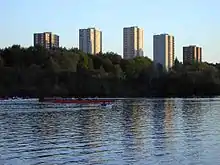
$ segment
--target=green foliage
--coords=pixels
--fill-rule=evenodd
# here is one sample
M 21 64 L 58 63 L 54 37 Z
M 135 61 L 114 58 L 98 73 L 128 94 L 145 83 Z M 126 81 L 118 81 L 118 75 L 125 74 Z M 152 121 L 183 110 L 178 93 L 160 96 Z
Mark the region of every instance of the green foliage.
M 4 66 L 4 62 L 1 56 L 0 57 L 0 67 L 3 67 Z
M 203 96 L 220 94 L 220 64 L 196 63 L 185 65 L 175 59 L 175 64 L 169 72 L 165 71 L 161 65 L 153 65 L 152 61 L 146 57 L 137 57 L 133 59 L 126 60 L 121 58 L 121 56 L 113 52 L 101 53 L 97 55 L 92 55 L 86 54 L 75 48 L 70 49 L 62 48 L 54 50 L 48 50 L 39 46 L 35 47 L 23 48 L 17 45 L 0 50 L 0 96 L 27 96 L 31 97 L 46 96 L 64 96 L 62 97 L 77 96 L 85 97 L 89 96 L 112 97 L 134 97 L 165 96 L 190 96 L 194 95 Z

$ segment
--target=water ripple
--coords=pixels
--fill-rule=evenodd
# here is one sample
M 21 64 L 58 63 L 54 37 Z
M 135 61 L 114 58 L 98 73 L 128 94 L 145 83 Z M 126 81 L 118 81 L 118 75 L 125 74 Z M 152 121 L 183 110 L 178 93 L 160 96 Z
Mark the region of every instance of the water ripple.
M 119 100 L 113 109 L 103 109 L 99 107 L 90 105 L 86 106 L 73 105 L 40 103 L 36 100 L 0 101 L 0 164 L 31 165 L 57 164 L 57 165 L 80 164 L 164 164 L 168 165 L 185 164 L 219 164 L 220 160 L 219 147 L 220 149 L 220 98 L 186 99 L 141 99 Z

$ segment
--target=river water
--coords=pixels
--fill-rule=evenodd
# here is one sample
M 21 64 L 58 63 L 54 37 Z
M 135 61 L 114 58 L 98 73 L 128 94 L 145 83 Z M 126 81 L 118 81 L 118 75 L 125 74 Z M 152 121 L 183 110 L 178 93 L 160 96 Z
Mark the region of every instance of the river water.
M 201 165 L 205 164 L 214 165 L 220 164 L 220 98 L 204 98 L 202 99 L 127 99 L 117 101 L 115 105 L 111 108 L 97 107 L 90 105 L 83 106 L 75 105 L 64 105 L 44 103 L 40 103 L 36 100 L 6 101 L 0 101 L 0 165 L 44 165 L 99 164 L 113 165 L 114 164 L 140 164 L 155 165 L 160 164 L 171 165 L 186 164 L 192 165 L 196 164 Z

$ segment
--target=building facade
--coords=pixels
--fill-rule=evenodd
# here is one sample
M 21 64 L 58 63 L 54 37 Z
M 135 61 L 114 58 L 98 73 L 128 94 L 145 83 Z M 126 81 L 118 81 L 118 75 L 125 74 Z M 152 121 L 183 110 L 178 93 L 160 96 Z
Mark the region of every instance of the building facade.
M 192 45 L 188 46 L 184 46 L 183 49 L 183 63 L 186 64 L 193 64 L 191 63 L 196 62 L 198 63 L 202 62 L 202 48 L 200 47 L 195 46 L 197 45 Z
M 55 34 L 53 34 L 50 32 L 45 32 L 41 33 L 34 33 L 34 46 L 35 46 L 39 45 L 44 47 L 45 48 L 49 49 L 54 48 L 59 48 L 59 36 Z
M 175 47 L 175 43 L 174 36 L 172 36 L 168 34 L 160 34 L 158 35 L 154 35 L 153 38 L 153 55 L 154 63 L 156 64 L 160 64 L 167 70 L 169 70 L 174 65 Z
M 137 56 L 143 56 L 144 54 L 143 47 L 144 49 L 144 39 L 143 35 L 144 35 L 143 29 L 140 28 L 136 26 L 132 27 L 125 27 L 123 30 L 123 57 L 126 59 L 131 59 L 136 57 Z
M 93 54 L 94 54 L 94 55 L 102 52 L 102 32 L 94 28 L 89 28 L 87 29 L 80 29 L 79 32 L 79 49 L 86 53 Z

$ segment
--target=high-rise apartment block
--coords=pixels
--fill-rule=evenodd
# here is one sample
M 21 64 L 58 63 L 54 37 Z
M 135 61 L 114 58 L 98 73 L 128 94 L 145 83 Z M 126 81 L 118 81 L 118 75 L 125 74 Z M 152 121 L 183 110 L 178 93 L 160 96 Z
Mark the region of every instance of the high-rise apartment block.
M 187 46 L 183 47 L 183 63 L 186 64 L 192 64 L 194 62 L 198 62 L 196 63 L 202 62 L 202 48 L 200 47 L 195 46 L 197 45 L 189 45 L 191 46 Z
M 125 27 L 123 30 L 123 55 L 125 59 L 131 59 L 137 56 L 143 56 L 144 54 L 143 49 L 144 39 L 143 35 L 144 35 L 143 29 L 140 28 L 136 26 L 132 27 Z
M 43 47 L 48 49 L 55 48 L 59 48 L 59 36 L 55 34 L 53 34 L 50 32 L 45 32 L 41 33 L 35 33 L 34 36 L 34 46 L 39 45 L 43 46 Z
M 156 64 L 160 64 L 167 70 L 171 68 L 174 64 L 175 49 L 175 45 L 174 36 L 172 36 L 168 34 L 160 34 L 158 35 L 154 35 L 153 38 L 153 53 L 154 63 Z
M 79 32 L 79 49 L 86 53 L 93 54 L 94 54 L 94 55 L 102 52 L 102 32 L 94 28 L 89 28 L 87 29 L 80 29 Z

